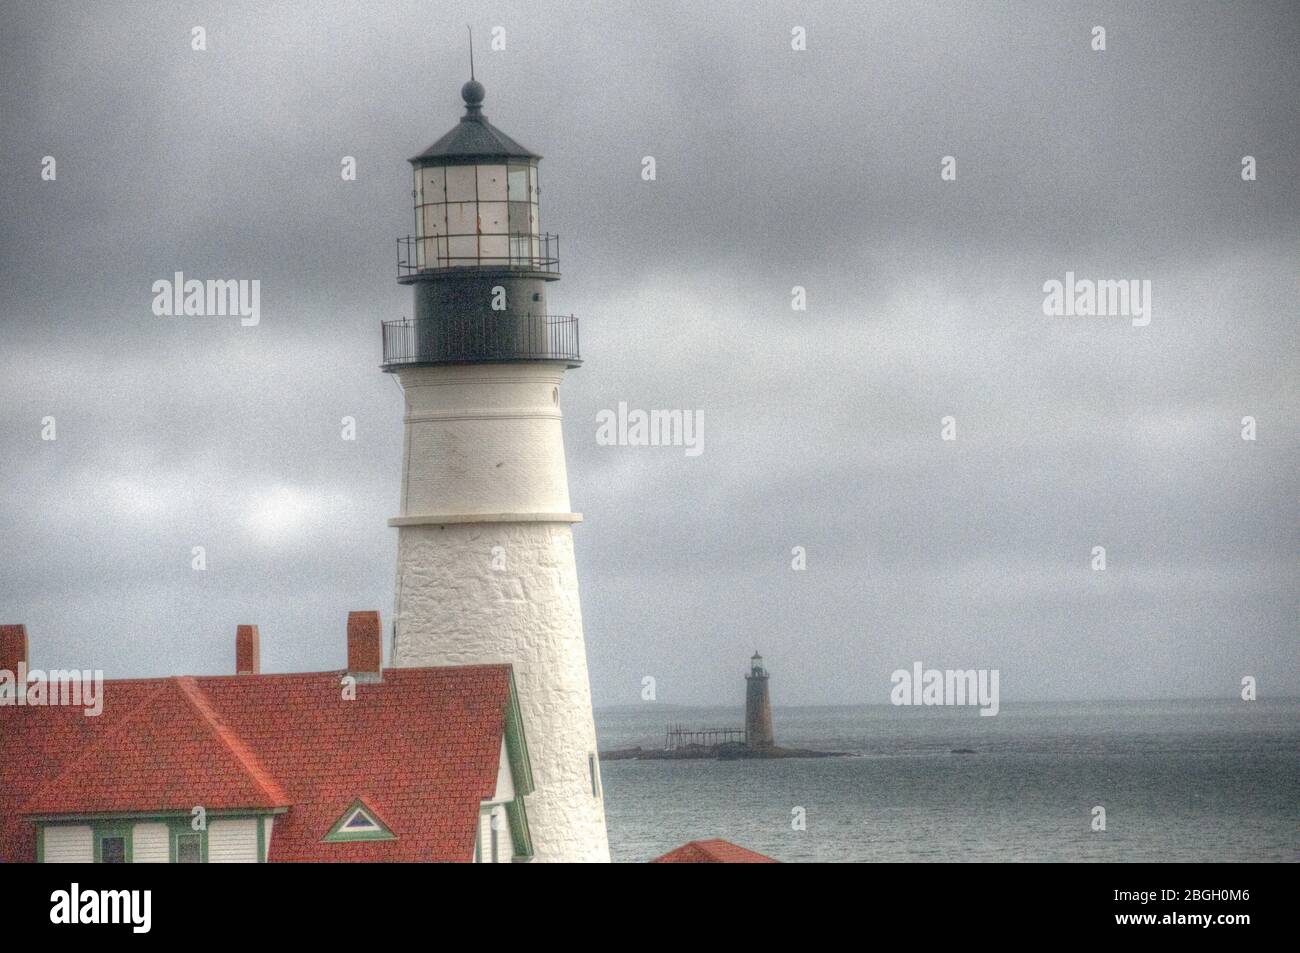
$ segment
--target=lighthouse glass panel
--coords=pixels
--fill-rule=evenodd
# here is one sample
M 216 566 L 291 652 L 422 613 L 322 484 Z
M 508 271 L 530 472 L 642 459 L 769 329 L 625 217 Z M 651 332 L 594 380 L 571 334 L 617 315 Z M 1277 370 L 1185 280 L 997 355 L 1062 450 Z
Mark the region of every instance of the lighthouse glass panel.
M 468 202 L 449 202 L 447 206 L 448 266 L 477 265 L 478 249 L 477 202 Z
M 539 256 L 539 243 L 536 237 L 538 230 L 538 218 L 536 206 L 536 169 L 530 165 L 512 165 L 509 169 L 509 210 L 510 256 L 511 264 L 532 264 Z
M 417 188 L 422 192 L 422 198 L 417 200 L 425 203 L 440 203 L 445 202 L 445 170 L 441 167 L 426 167 L 417 171 Z
M 509 207 L 509 232 L 516 235 L 531 234 L 534 230 L 531 219 L 531 205 L 526 202 L 510 202 Z
M 535 165 L 521 163 L 485 164 L 474 165 L 429 166 L 415 170 L 414 197 L 416 220 L 415 264 L 418 269 L 451 267 L 504 265 L 533 267 L 540 257 L 537 175 Z
M 415 169 L 415 192 L 417 236 L 416 249 L 416 268 L 437 267 L 440 259 L 446 257 L 446 240 L 445 169 L 441 167 L 425 167 Z
M 508 242 L 507 235 L 503 234 L 491 235 L 485 234 L 480 236 L 479 241 L 482 264 L 500 266 L 507 263 L 508 255 Z
M 446 170 L 446 198 L 447 202 L 477 201 L 476 166 L 448 166 Z
M 506 200 L 506 165 L 485 165 L 476 167 L 478 184 L 477 197 L 478 202 L 493 202 Z
M 523 166 L 510 167 L 509 174 L 509 200 L 513 202 L 529 202 L 528 175 L 528 168 Z
M 423 208 L 423 234 L 426 238 L 445 237 L 447 232 L 446 205 L 442 203 L 426 205 Z

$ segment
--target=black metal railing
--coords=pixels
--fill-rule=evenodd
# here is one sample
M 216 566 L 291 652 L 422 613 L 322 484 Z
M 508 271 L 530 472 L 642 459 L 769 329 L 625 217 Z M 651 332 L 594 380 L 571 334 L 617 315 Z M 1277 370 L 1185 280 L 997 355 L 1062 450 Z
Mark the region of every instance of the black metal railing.
M 398 253 L 397 259 L 399 279 L 458 267 L 505 268 L 553 274 L 559 274 L 559 235 L 546 233 L 539 235 L 511 234 L 463 234 L 422 237 L 409 236 L 397 239 Z
M 484 363 L 525 360 L 557 360 L 576 365 L 580 362 L 578 319 L 574 316 L 469 314 L 426 320 L 406 319 L 382 323 L 383 366 L 387 370 L 409 364 Z

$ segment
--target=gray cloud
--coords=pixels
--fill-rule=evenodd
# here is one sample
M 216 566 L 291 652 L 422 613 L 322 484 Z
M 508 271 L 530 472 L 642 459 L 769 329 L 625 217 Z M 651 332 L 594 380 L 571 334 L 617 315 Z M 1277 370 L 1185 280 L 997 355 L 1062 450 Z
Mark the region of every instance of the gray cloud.
M 41 664 L 98 665 L 118 675 L 229 671 L 235 622 L 260 623 L 268 668 L 309 669 L 341 665 L 346 610 L 392 606 L 401 394 L 379 371 L 378 322 L 410 313 L 409 291 L 394 283 L 394 237 L 409 231 L 409 157 L 455 122 L 464 73 L 463 22 L 475 23 L 491 121 L 542 154 L 543 226 L 564 235 L 564 274 L 552 304 L 582 318 L 585 365 L 567 381 L 564 402 L 588 648 L 597 703 L 633 702 L 647 673 L 667 703 L 735 700 L 737 672 L 756 645 L 770 658 L 776 703 L 884 701 L 891 669 L 918 659 L 941 666 L 1000 667 L 1005 698 L 1226 694 L 1247 673 L 1269 694 L 1300 692 L 1296 583 L 1297 414 L 1298 24 L 1289 5 L 1035 4 L 468 6 L 451 11 L 416 4 L 279 6 L 27 5 L 5 13 L 1 32 L 0 441 L 0 615 L 27 623 Z M 152 316 L 150 285 L 174 273 L 262 280 L 262 323 Z M 703 410 L 705 453 L 596 446 L 595 413 L 617 405 Z M 1041 286 L 1065 275 L 1152 280 L 1154 320 L 1044 317 Z M 482 37 L 505 25 L 508 51 L 490 54 Z M 1109 571 L 1088 570 L 1091 546 L 1107 546 Z M 1095 22 L 1109 30 L 1105 54 L 1086 47 Z M 1239 180 L 1243 154 L 1258 157 L 1260 181 Z M 809 51 L 788 49 L 794 23 L 808 27 Z M 192 25 L 207 26 L 208 53 L 189 50 Z M 41 156 L 58 158 L 58 182 L 38 179 Z M 957 417 L 959 440 L 939 441 L 939 418 Z M 1258 417 L 1260 440 L 1239 439 L 1241 416 Z M 958 181 L 939 181 L 942 155 L 957 156 Z M 791 286 L 808 288 L 809 311 L 790 311 Z M 208 572 L 190 571 L 193 545 L 208 548 Z M 343 155 L 358 158 L 358 181 L 339 179 Z M 642 156 L 656 156 L 658 181 L 639 180 Z M 358 441 L 339 440 L 342 416 L 357 418 Z M 808 548 L 808 571 L 788 568 L 794 545 Z M 45 415 L 58 418 L 59 440 L 38 439 Z

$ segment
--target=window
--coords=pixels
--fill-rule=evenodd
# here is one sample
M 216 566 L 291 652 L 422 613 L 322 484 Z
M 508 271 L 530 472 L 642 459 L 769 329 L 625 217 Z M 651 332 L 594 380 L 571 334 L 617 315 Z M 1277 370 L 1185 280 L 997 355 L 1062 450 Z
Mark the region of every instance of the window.
M 132 863 L 132 824 L 128 822 L 101 822 L 95 825 L 93 840 L 93 859 L 95 863 Z
M 391 830 L 359 799 L 352 804 L 322 840 L 331 842 L 344 841 L 396 839 Z
M 417 204 L 441 203 L 446 201 L 446 185 L 445 170 L 441 167 L 426 167 L 419 170 Z
M 446 197 L 447 202 L 477 202 L 477 183 L 476 168 L 471 165 L 462 165 L 445 167 Z M 428 197 L 428 189 L 426 185 L 426 200 Z
M 514 856 L 514 843 L 507 816 L 508 808 L 500 804 L 481 805 L 475 847 L 475 862 L 496 864 L 511 861 Z
M 481 165 L 476 167 L 477 171 L 477 198 L 479 202 L 488 202 L 505 201 L 507 196 L 506 173 L 506 167 L 501 165 Z
M 100 838 L 100 863 L 126 863 L 126 839 L 122 836 L 110 836 Z
M 417 169 L 413 188 L 416 233 L 415 262 L 416 268 L 440 268 L 489 264 L 528 265 L 539 256 L 537 240 L 539 224 L 535 167 L 525 164 L 511 165 L 464 165 L 434 166 Z
M 192 816 L 170 818 L 170 863 L 193 863 L 200 864 L 208 862 L 208 832 L 206 826 L 199 830 L 194 830 Z
M 344 829 L 350 831 L 374 831 L 380 829 L 378 824 L 361 810 L 359 809 L 344 823 Z
M 456 237 L 474 236 L 478 234 L 477 212 L 477 204 L 470 202 L 454 203 L 447 206 L 447 225 L 448 235 Z
M 480 202 L 478 208 L 478 227 L 481 234 L 505 234 L 507 230 L 507 202 Z
M 540 256 L 538 194 L 535 165 L 521 163 L 505 165 L 454 165 L 417 168 L 413 191 L 415 222 L 414 264 L 417 269 L 496 265 L 535 267 Z
M 593 753 L 589 753 L 589 769 L 591 784 L 591 789 L 593 798 L 600 796 L 599 778 L 596 755 Z
M 508 206 L 509 230 L 512 234 L 529 234 L 534 231 L 530 217 L 531 206 L 524 202 L 509 202 Z
M 447 232 L 447 206 L 443 204 L 430 204 L 423 207 L 423 236 L 436 237 L 444 236 Z
M 189 833 L 187 834 L 178 834 L 176 838 L 176 863 L 202 863 L 202 835 L 198 833 Z
M 529 202 L 528 166 L 510 166 L 508 173 L 508 199 L 512 202 Z

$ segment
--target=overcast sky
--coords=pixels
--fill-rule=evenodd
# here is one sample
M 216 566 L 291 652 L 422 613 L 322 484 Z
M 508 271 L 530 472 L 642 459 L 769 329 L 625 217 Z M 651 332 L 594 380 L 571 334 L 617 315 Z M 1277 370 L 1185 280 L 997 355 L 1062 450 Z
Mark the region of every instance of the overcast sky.
M 394 238 L 411 230 L 409 158 L 457 122 L 470 22 L 490 121 L 541 155 L 542 226 L 563 236 L 563 280 L 548 291 L 552 311 L 579 315 L 585 364 L 567 377 L 562 402 L 588 653 L 596 705 L 636 703 L 645 674 L 656 677 L 659 702 L 740 704 L 749 653 L 767 656 L 774 704 L 885 703 L 896 667 L 999 668 L 1002 700 L 1233 695 L 1243 674 L 1258 677 L 1261 696 L 1300 693 L 1298 291 L 1300 22 L 1294 3 L 987 3 L 214 4 L 6 4 L 0 24 L 0 622 L 26 623 L 37 665 L 103 668 L 110 677 L 232 672 L 235 624 L 260 624 L 264 671 L 342 668 L 347 610 L 392 609 L 401 448 L 401 392 L 380 365 L 379 322 L 411 314 L 411 289 L 396 284 Z M 225 317 L 155 317 L 150 286 L 173 275 L 261 280 L 261 324 Z M 705 451 L 597 446 L 595 414 L 618 405 L 703 411 Z M 1044 316 L 1043 283 L 1066 275 L 1151 281 L 1152 318 Z M 341 417 L 356 417 L 357 441 L 340 440 Z M 792 286 L 807 288 L 807 312 L 791 310 Z M 1256 157 L 1258 181 L 1241 180 L 1242 156 Z M 341 180 L 341 157 L 357 158 L 357 181 Z M 208 570 L 191 570 L 191 547 L 206 547 Z M 506 51 L 488 50 L 492 27 L 505 27 Z M 193 26 L 206 27 L 207 52 L 190 49 Z M 957 181 L 940 180 L 945 155 L 957 158 Z M 808 50 L 791 50 L 793 26 L 806 27 Z M 1258 440 L 1240 438 L 1245 415 L 1258 419 Z M 57 180 L 41 180 L 42 157 L 56 157 Z M 657 180 L 641 180 L 642 157 L 656 157 Z M 807 570 L 791 570 L 792 547 L 806 547 Z M 1094 25 L 1106 27 L 1106 51 L 1090 49 Z M 1106 547 L 1107 571 L 1090 568 L 1096 545 Z M 56 418 L 57 440 L 40 439 L 45 416 Z M 950 414 L 958 439 L 939 438 Z

